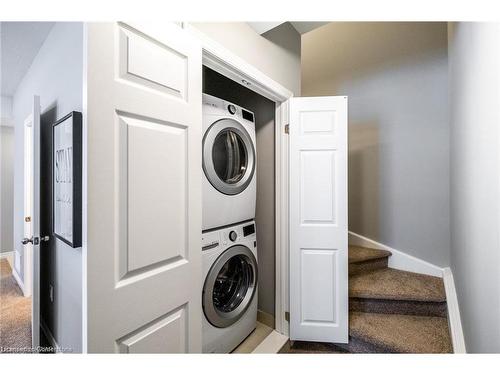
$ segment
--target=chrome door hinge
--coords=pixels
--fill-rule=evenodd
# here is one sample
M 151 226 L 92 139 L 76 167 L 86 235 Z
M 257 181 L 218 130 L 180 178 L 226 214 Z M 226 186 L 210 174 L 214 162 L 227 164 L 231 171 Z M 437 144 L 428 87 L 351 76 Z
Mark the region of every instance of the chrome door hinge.
M 285 320 L 288 322 L 290 322 L 290 313 L 287 311 L 285 311 Z
M 286 124 L 285 127 L 284 132 L 285 130 L 285 134 L 289 134 L 289 124 Z

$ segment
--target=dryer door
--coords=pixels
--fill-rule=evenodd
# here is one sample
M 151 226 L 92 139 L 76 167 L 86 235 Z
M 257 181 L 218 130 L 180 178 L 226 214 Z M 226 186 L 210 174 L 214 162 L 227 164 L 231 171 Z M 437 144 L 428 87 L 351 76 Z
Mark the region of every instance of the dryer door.
M 203 167 L 206 177 L 215 188 L 222 193 L 229 195 L 235 195 L 241 193 L 250 183 L 255 170 L 255 152 L 252 140 L 243 126 L 235 120 L 231 119 L 223 119 L 212 124 L 205 134 L 203 141 Z
M 212 266 L 205 280 L 203 291 L 203 308 L 206 318 L 212 325 L 222 328 L 227 327 L 239 320 L 241 316 L 245 313 L 253 298 L 257 287 L 257 262 L 253 254 L 249 248 L 241 245 L 235 245 L 224 252 L 218 257 Z

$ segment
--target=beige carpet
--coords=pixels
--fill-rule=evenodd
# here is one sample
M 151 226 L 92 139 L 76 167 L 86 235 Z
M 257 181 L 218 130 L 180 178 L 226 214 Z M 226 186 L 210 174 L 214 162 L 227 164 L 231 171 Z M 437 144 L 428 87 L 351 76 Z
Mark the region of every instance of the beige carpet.
M 388 268 L 368 272 L 354 275 L 349 278 L 349 297 L 373 298 L 395 300 L 407 300 L 443 302 L 446 301 L 446 297 L 443 280 L 436 277 Z
M 349 263 L 353 263 L 364 262 L 381 258 L 391 256 L 391 252 L 385 250 L 371 249 L 359 246 L 349 245 L 348 258 Z
M 0 259 L 0 353 L 29 352 L 31 348 L 31 298 L 25 298 L 17 283 L 12 275 L 12 271 L 6 259 Z
M 408 353 L 449 353 L 453 352 L 451 340 L 449 333 L 448 323 L 447 318 L 423 316 L 416 316 L 392 314 L 378 314 L 357 312 L 351 311 L 349 319 L 349 330 L 350 336 L 368 342 L 385 349 L 387 352 Z

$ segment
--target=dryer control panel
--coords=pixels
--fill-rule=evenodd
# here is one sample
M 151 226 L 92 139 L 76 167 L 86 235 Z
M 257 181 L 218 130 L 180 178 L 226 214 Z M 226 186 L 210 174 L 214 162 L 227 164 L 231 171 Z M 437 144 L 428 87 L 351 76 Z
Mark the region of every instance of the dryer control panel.
M 213 96 L 207 94 L 203 94 L 203 105 L 205 105 L 218 110 L 222 115 L 222 113 L 238 117 L 245 120 L 250 122 L 255 123 L 254 113 L 239 106 L 235 104 Z

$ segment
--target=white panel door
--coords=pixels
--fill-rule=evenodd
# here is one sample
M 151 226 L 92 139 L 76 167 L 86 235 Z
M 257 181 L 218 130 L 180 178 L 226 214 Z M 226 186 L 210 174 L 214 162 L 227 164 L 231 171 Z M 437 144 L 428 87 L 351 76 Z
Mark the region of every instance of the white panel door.
M 87 30 L 87 230 L 87 352 L 156 353 L 201 352 L 201 165 L 201 109 L 202 73 L 201 46 L 177 26 L 163 22 L 142 24 L 107 23 L 89 24 Z
M 347 97 L 304 97 L 290 99 L 290 122 L 289 126 L 290 144 L 290 295 L 290 340 L 348 343 L 348 259 L 347 246 L 348 242 L 347 221 Z
M 39 267 L 40 261 L 40 152 L 40 97 L 35 95 L 33 98 L 32 109 L 31 113 L 24 122 L 24 222 L 23 255 L 24 288 L 25 296 L 31 296 L 32 300 L 32 312 L 31 316 L 32 326 L 32 347 L 36 349 L 39 345 L 40 319 Z

